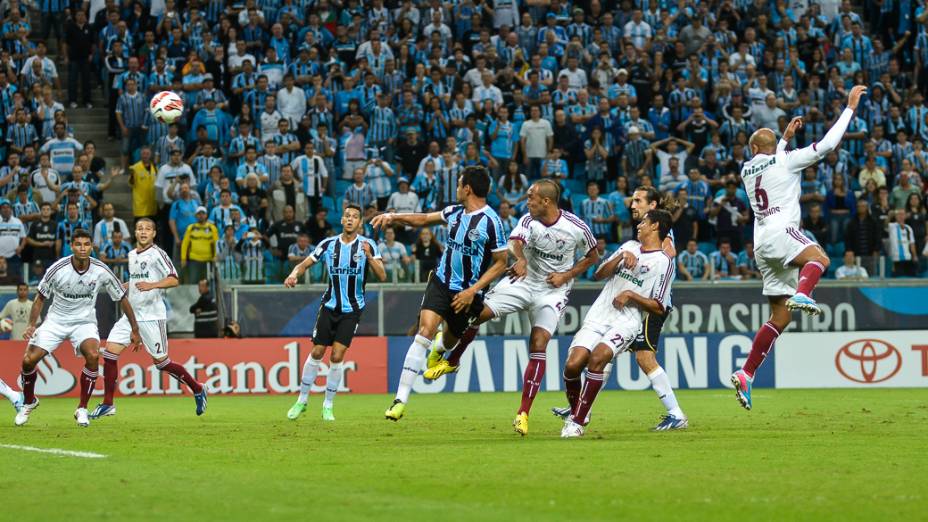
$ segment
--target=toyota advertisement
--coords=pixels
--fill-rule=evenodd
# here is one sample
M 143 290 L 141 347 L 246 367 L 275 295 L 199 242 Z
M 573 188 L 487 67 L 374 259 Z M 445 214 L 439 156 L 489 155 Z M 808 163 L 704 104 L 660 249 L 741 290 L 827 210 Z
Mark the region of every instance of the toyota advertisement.
M 914 387 L 928 387 L 928 331 L 906 331 L 901 332 L 867 332 L 786 334 L 780 337 L 775 346 L 776 376 L 775 383 L 778 388 Z
M 928 387 L 928 331 L 898 332 L 792 333 L 781 335 L 772 353 L 756 376 L 756 387 L 801 388 L 880 387 Z M 308 338 L 266 338 L 235 340 L 203 340 L 181 339 L 171 341 L 169 357 L 185 366 L 198 381 L 205 383 L 213 394 L 281 394 L 298 392 L 301 369 L 313 343 Z M 750 350 L 751 337 L 741 334 L 664 335 L 657 355 L 675 389 L 717 389 L 730 387 L 729 375 L 742 365 Z M 412 390 L 419 393 L 519 391 L 529 355 L 526 337 L 479 337 L 462 358 L 458 372 L 429 382 L 419 377 Z M 346 357 L 340 393 L 383 393 L 395 391 L 410 337 L 357 337 Z M 118 393 L 124 396 L 178 395 L 184 392 L 175 381 L 156 369 L 146 352 L 124 352 L 120 359 Z M 38 396 L 77 396 L 77 378 L 84 363 L 66 343 L 39 364 Z M 631 353 L 618 356 L 607 389 L 642 390 L 650 386 L 648 379 L 638 368 Z M 561 391 L 561 377 L 571 340 L 570 336 L 553 337 L 547 348 L 547 368 L 542 390 Z M 0 340 L 0 378 L 9 383 L 17 382 L 25 343 Z M 313 392 L 323 392 L 327 367 L 325 359 Z M 102 393 L 102 379 L 97 379 L 98 394 Z

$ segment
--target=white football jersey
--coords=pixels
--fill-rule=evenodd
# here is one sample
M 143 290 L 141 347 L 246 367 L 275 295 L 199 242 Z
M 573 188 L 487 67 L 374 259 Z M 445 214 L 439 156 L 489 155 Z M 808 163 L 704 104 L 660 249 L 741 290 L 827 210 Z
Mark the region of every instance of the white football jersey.
M 177 277 L 175 268 L 168 255 L 155 244 L 142 251 L 134 250 L 130 251 L 128 259 L 129 267 L 129 280 L 128 297 L 138 321 L 166 320 L 166 308 L 163 297 L 164 289 L 154 289 L 144 292 L 137 289 L 135 284 L 139 282 L 155 283 L 171 276 Z
M 743 181 L 755 218 L 755 243 L 761 242 L 766 238 L 783 233 L 787 227 L 801 229 L 801 213 L 800 202 L 802 173 L 804 169 L 819 162 L 827 153 L 824 149 L 816 150 L 818 143 L 805 148 L 791 151 L 786 150 L 785 143 L 781 140 L 774 155 L 758 154 L 744 164 L 741 173 Z
M 584 318 L 584 322 L 588 321 L 604 325 L 630 321 L 642 323 L 641 310 L 633 304 L 618 310 L 613 305 L 614 298 L 627 289 L 648 299 L 655 299 L 667 308 L 671 284 L 674 277 L 675 267 L 671 259 L 660 249 L 649 251 L 641 249 L 641 245 L 636 241 L 627 241 L 606 260 L 611 260 L 623 252 L 628 251 L 637 257 L 637 265 L 632 269 L 621 267 L 612 278 L 608 280 Z
M 546 225 L 528 215 L 523 216 L 511 233 L 509 239 L 524 242 L 523 251 L 527 261 L 527 272 L 526 281 L 531 285 L 547 289 L 546 278 L 552 273 L 568 271 L 573 267 L 578 256 L 585 255 L 596 246 L 596 240 L 587 225 L 575 215 L 562 210 L 557 220 L 551 225 Z M 565 288 L 570 289 L 572 281 Z
M 91 257 L 89 267 L 83 272 L 78 272 L 72 263 L 73 256 L 67 256 L 49 267 L 39 285 L 38 292 L 45 299 L 53 299 L 46 320 L 62 325 L 82 324 L 89 323 L 96 325 L 97 321 L 95 305 L 97 294 L 104 289 L 113 301 L 120 301 L 125 295 L 120 280 L 103 262 Z

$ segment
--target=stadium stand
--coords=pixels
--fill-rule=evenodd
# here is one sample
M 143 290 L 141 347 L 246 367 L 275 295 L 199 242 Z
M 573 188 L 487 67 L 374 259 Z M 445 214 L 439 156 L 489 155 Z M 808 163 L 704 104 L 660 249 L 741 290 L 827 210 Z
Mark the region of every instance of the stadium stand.
M 581 215 L 611 251 L 633 233 L 625 200 L 638 185 L 654 185 L 680 202 L 674 234 L 681 253 L 692 239 L 709 262 L 704 278 L 750 279 L 757 276 L 750 244 L 752 215 L 737 173 L 749 154 L 747 139 L 757 127 L 783 128 L 792 116 L 807 120 L 791 147 L 808 146 L 830 126 L 854 82 L 871 89 L 839 150 L 804 175 L 802 198 L 805 233 L 820 242 L 834 260 L 839 275 L 916 277 L 925 273 L 928 112 L 928 14 L 924 2 L 752 1 L 566 1 L 298 0 L 95 2 L 87 4 L 50 0 L 31 5 L 12 0 L 3 3 L 0 103 L 3 145 L 0 155 L 0 256 L 7 258 L 8 271 L 35 283 L 51 260 L 66 253 L 70 231 L 82 226 L 96 231 L 97 256 L 119 269 L 132 238 L 128 228 L 136 217 L 155 217 L 161 245 L 183 266 L 191 259 L 183 238 L 203 208 L 216 229 L 214 260 L 225 283 L 275 283 L 322 239 L 339 228 L 340 208 L 349 201 L 366 207 L 366 218 L 383 211 L 434 210 L 453 202 L 456 173 L 466 165 L 483 164 L 493 172 L 492 206 L 507 203 L 516 217 L 523 212 L 526 185 L 543 176 L 561 182 L 564 206 Z M 367 227 L 366 233 L 395 252 L 390 271 L 396 282 L 413 280 L 442 244 L 442 230 L 425 238 L 416 230 L 396 230 L 389 240 Z M 161 89 L 181 92 L 187 109 L 175 127 L 153 121 L 147 110 L 148 99 Z

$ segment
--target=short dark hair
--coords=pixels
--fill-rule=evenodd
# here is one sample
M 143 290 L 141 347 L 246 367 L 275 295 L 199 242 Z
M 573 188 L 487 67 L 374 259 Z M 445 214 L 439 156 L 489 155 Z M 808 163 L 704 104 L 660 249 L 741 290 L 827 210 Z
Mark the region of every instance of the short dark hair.
M 356 210 L 358 212 L 359 216 L 363 216 L 363 212 L 360 206 L 356 204 L 352 203 L 347 205 L 346 204 L 345 210 L 352 209 Z
M 92 241 L 92 237 L 90 233 L 86 230 L 82 228 L 78 228 L 73 231 L 70 242 L 75 243 L 78 239 L 85 238 Z
M 137 225 L 142 222 L 146 222 L 150 223 L 151 227 L 156 230 L 157 228 L 156 223 L 151 218 L 145 217 L 141 217 L 136 220 L 135 225 Z
M 653 209 L 646 213 L 645 217 L 652 223 L 658 224 L 659 232 L 659 238 L 662 240 L 666 238 L 672 226 L 673 222 L 671 214 L 665 210 Z
M 461 176 L 461 186 L 469 186 L 474 194 L 479 198 L 486 198 L 489 192 L 490 182 L 490 177 L 488 171 L 485 167 L 477 165 L 478 166 L 469 166 L 463 169 Z

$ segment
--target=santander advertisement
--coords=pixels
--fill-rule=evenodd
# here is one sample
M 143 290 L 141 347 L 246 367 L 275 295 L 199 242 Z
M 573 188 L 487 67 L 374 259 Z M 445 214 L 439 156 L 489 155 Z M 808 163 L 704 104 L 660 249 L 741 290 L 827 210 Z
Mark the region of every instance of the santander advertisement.
M 172 360 L 180 363 L 200 382 L 204 383 L 213 394 L 281 394 L 298 392 L 302 367 L 312 347 L 311 340 L 304 338 L 256 338 L 252 339 L 177 339 L 170 342 L 169 355 Z M 356 338 L 344 361 L 340 392 L 363 393 L 382 393 L 387 391 L 387 339 L 374 338 Z M 127 349 L 120 355 L 118 394 L 125 396 L 156 395 L 178 395 L 184 392 L 179 383 L 154 367 L 150 356 L 143 350 L 136 352 Z M 39 378 L 36 387 L 37 396 L 78 396 L 77 379 L 83 365 L 83 358 L 76 356 L 69 343 L 65 343 L 51 355 L 45 357 L 38 367 Z M 18 383 L 20 365 L 25 347 L 25 342 L 0 341 L 0 375 L 6 383 Z M 323 392 L 328 360 L 326 356 L 312 393 Z M 102 360 L 100 361 L 101 378 L 97 380 L 97 393 L 102 394 Z

